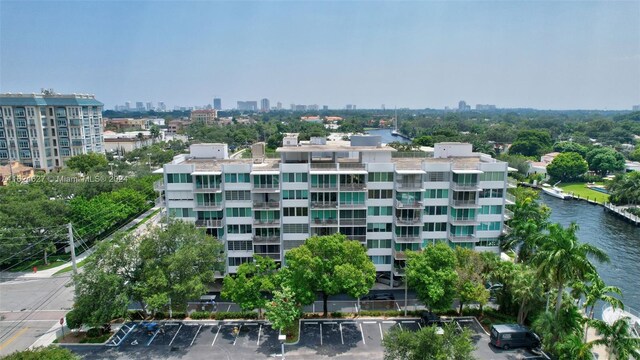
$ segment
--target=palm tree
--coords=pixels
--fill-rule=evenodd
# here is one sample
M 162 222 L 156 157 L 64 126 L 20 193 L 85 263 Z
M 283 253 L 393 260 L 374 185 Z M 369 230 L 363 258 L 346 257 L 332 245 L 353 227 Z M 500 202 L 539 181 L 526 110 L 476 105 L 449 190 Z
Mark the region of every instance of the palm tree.
M 518 262 L 527 262 L 535 252 L 540 243 L 542 232 L 547 226 L 550 211 L 547 207 L 543 206 L 536 202 L 538 194 L 531 190 L 526 188 L 519 188 L 515 190 L 516 199 L 516 203 L 513 208 L 514 217 L 508 222 L 512 229 L 509 234 L 505 236 L 502 246 L 503 250 L 514 249 L 518 249 Z
M 600 301 L 607 303 L 616 308 L 624 309 L 624 303 L 612 294 L 616 294 L 622 297 L 622 292 L 620 288 L 613 286 L 607 286 L 597 273 L 591 273 L 586 276 L 587 282 L 576 282 L 573 287 L 574 291 L 584 294 L 585 298 L 583 306 L 585 316 L 593 320 L 596 303 Z M 584 337 L 586 341 L 588 327 L 589 323 L 585 323 Z
M 605 345 L 609 353 L 609 359 L 614 360 L 627 360 L 631 358 L 640 359 L 640 338 L 632 336 L 630 324 L 628 318 L 625 317 L 617 319 L 611 326 L 602 320 L 595 320 L 591 321 L 591 326 L 595 328 L 603 337 L 591 342 L 595 345 Z
M 590 343 L 584 342 L 581 336 L 577 334 L 572 334 L 567 337 L 562 342 L 557 345 L 557 349 L 559 360 L 593 360 L 593 356 L 591 351 L 594 344 L 589 342 Z
M 535 331 L 542 336 L 543 347 L 551 350 L 556 353 L 560 352 L 558 347 L 563 339 L 567 339 L 570 335 L 575 335 L 581 338 L 582 330 L 582 323 L 585 319 L 575 306 L 567 306 L 555 315 L 548 311 L 540 314 L 534 321 L 532 326 Z
M 538 275 L 548 275 L 552 285 L 557 289 L 556 310 L 555 308 L 556 317 L 561 308 L 563 295 L 566 285 L 572 282 L 585 279 L 588 274 L 595 273 L 596 269 L 589 259 L 589 255 L 601 262 L 608 261 L 608 257 L 605 252 L 590 244 L 580 243 L 576 235 L 578 228 L 577 224 L 573 223 L 567 228 L 563 228 L 561 224 L 553 224 L 549 226 L 549 232 L 539 250 L 534 256 L 533 261 L 537 265 Z
M 523 325 L 531 308 L 532 303 L 542 297 L 543 293 L 542 285 L 535 271 L 526 265 L 518 264 L 515 271 L 512 274 L 511 284 L 512 286 L 511 292 L 515 301 L 519 302 L 517 321 L 518 323 Z

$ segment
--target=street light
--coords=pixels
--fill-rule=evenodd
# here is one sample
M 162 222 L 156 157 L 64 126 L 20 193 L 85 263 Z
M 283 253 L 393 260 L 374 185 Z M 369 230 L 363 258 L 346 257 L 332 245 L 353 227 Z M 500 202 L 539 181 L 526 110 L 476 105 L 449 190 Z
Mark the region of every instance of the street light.
M 283 360 L 285 359 L 284 354 L 285 356 L 284 350 L 284 346 L 286 339 L 286 335 L 284 334 L 280 334 L 278 337 L 278 339 L 281 343 L 281 356 Z

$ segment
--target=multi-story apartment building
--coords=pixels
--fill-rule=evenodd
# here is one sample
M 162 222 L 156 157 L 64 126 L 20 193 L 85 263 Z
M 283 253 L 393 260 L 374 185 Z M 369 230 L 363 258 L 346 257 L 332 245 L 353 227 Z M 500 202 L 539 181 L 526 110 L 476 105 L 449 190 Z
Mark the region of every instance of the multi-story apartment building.
M 190 118 L 190 122 L 200 122 L 206 124 L 215 124 L 217 117 L 217 110 L 213 109 L 206 109 L 204 110 L 195 110 L 191 111 Z
M 190 154 L 178 156 L 163 167 L 164 181 L 156 183 L 156 190 L 164 191 L 165 206 L 170 216 L 194 222 L 225 243 L 227 254 L 227 271 L 233 273 L 241 263 L 251 261 L 255 253 L 282 261 L 286 251 L 302 244 L 309 236 L 339 233 L 363 244 L 379 272 L 393 272 L 404 268 L 406 250 L 418 250 L 430 244 L 441 242 L 483 251 L 499 252 L 499 237 L 505 230 L 504 222 L 511 213 L 504 206 L 515 201 L 506 191 L 510 184 L 507 180 L 508 165 L 487 155 L 473 152 L 471 144 L 455 143 L 437 143 L 432 158 L 426 153 L 401 154 L 381 143 L 379 136 L 353 136 L 351 142 L 314 138 L 306 144 L 299 144 L 296 134 L 287 134 L 277 151 L 279 158 L 264 158 L 263 144 L 253 145 L 253 159 L 228 159 L 227 144 L 201 144 L 192 146 Z
M 103 104 L 95 99 L 94 95 L 70 95 L 56 94 L 51 91 L 46 91 L 41 94 L 0 94 L 0 164 L 6 164 L 14 160 L 31 167 L 48 171 L 63 166 L 65 161 L 71 156 L 95 152 L 104 152 L 102 130 L 102 114 Z

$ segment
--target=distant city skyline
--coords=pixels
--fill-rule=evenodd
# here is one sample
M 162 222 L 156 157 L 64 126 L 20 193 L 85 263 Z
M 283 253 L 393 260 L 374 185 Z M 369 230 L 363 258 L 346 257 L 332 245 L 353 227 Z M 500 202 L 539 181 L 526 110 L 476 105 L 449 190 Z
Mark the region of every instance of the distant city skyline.
M 383 103 L 389 108 L 457 108 L 461 99 L 474 109 L 477 104 L 494 104 L 499 108 L 574 109 L 629 110 L 640 102 L 640 1 L 527 2 L 334 2 L 100 1 L 0 1 L 0 92 L 38 92 L 40 88 L 53 88 L 60 93 L 94 93 L 109 109 L 126 101 L 139 102 L 164 102 L 168 111 L 174 107 L 212 104 L 213 97 L 222 99 L 222 108 L 231 108 L 240 101 L 270 100 L 270 104 L 321 104 L 337 110 L 356 103 L 358 109 L 379 109 Z M 159 27 L 162 18 L 169 22 Z

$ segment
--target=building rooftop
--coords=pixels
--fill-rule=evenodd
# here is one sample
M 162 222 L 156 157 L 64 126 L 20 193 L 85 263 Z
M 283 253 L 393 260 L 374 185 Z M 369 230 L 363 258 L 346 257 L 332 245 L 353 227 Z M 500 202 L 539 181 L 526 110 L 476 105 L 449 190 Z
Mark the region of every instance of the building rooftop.
M 84 94 L 38 94 L 34 93 L 28 94 L 16 93 L 18 94 L 8 93 L 0 94 L 0 106 L 65 106 L 103 106 L 103 103 L 96 100 L 94 95 Z
M 305 143 L 298 146 L 287 146 L 276 148 L 276 153 L 304 152 L 396 152 L 396 150 L 386 145 L 376 146 L 354 146 L 348 141 L 338 140 L 327 141 L 326 144 L 311 144 Z

